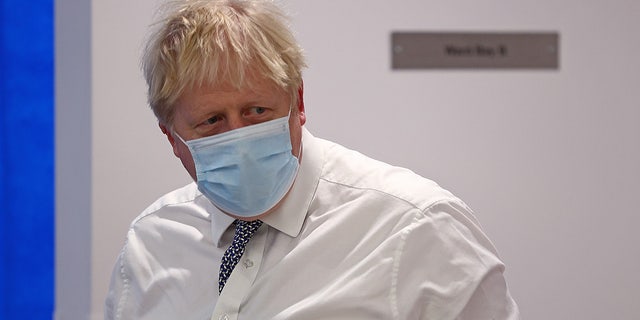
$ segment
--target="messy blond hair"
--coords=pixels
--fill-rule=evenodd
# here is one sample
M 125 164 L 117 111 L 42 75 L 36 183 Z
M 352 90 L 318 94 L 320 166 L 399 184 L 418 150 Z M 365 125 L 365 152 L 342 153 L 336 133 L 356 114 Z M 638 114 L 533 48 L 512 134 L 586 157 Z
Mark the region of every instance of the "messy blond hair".
M 249 75 L 257 75 L 269 80 L 290 94 L 293 103 L 297 104 L 298 90 L 302 83 L 301 69 L 305 67 L 303 54 L 287 25 L 287 16 L 270 0 L 183 0 L 166 3 L 163 16 L 157 24 L 147 43 L 142 60 L 142 67 L 148 86 L 148 101 L 160 123 L 170 125 L 173 120 L 173 105 L 184 91 L 195 86 L 230 84 L 237 88 L 250 85 Z

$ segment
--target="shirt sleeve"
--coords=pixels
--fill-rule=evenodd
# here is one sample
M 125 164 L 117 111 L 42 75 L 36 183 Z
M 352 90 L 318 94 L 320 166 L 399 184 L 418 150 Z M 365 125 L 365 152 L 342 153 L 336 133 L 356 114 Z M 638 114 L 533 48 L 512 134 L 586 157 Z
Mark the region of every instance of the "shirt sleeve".
M 123 255 L 124 249 L 119 255 L 114 267 L 112 274 L 109 288 L 105 302 L 104 311 L 104 320 L 113 320 L 120 319 L 119 313 L 118 311 L 123 298 L 124 293 L 126 288 L 126 282 L 123 276 L 122 270 L 123 262 Z
M 478 223 L 471 212 L 461 201 L 442 201 L 431 206 L 426 210 L 417 215 L 415 220 L 405 231 L 405 236 L 399 247 L 393 275 L 397 280 L 395 290 L 397 297 L 391 297 L 395 304 L 395 309 L 399 319 L 503 320 L 514 320 L 519 318 L 518 309 L 508 290 L 503 274 L 504 266 L 498 257 L 496 250 L 480 228 Z
M 105 301 L 104 312 L 104 320 L 144 319 L 139 312 L 140 298 L 142 295 L 140 281 L 148 279 L 149 271 L 148 265 L 143 262 L 142 256 L 141 252 L 145 252 L 144 245 L 137 240 L 135 229 L 130 227 L 124 245 L 114 265 L 109 288 Z M 132 264 L 132 255 L 136 262 Z

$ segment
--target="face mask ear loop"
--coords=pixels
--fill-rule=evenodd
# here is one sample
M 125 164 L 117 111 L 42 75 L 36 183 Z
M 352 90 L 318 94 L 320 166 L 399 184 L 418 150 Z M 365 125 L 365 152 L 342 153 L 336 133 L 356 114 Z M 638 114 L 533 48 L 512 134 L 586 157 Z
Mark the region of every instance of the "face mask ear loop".
M 299 162 L 302 156 L 303 144 L 301 139 L 300 143 L 298 155 L 298 157 L 296 157 L 298 160 Z M 290 116 L 292 112 L 293 108 L 293 104 L 291 104 L 287 118 L 289 122 L 290 119 Z
M 173 135 L 179 139 L 185 146 L 188 146 L 187 142 L 172 128 L 170 131 L 172 134 Z

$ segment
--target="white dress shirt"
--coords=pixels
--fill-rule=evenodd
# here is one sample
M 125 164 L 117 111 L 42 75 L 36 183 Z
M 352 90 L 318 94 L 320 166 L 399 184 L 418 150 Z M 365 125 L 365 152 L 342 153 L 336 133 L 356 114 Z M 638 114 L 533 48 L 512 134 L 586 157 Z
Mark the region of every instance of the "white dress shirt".
M 303 153 L 301 166 L 293 188 L 279 208 L 264 218 L 264 224 L 250 241 L 242 258 L 232 273 L 221 295 L 216 291 L 221 257 L 233 238 L 232 218 L 220 212 L 198 190 L 194 183 L 163 196 L 133 221 L 113 273 L 105 311 L 105 319 L 151 319 L 155 320 L 222 319 L 461 319 L 518 319 L 518 309 L 508 291 L 503 275 L 504 267 L 491 243 L 466 205 L 460 200 L 434 183 L 407 170 L 376 161 L 334 143 L 316 138 L 303 128 Z

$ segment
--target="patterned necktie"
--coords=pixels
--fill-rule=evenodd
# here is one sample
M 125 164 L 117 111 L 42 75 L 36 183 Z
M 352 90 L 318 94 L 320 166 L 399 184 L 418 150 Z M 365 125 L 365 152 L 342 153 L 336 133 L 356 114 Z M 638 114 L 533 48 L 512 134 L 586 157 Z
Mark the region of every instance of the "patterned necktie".
M 234 221 L 235 227 L 235 232 L 233 240 L 229 248 L 225 252 L 222 259 L 219 275 L 219 293 L 221 293 L 232 271 L 239 261 L 244 252 L 246 245 L 261 225 L 263 222 L 259 220 L 250 221 L 236 220 Z

